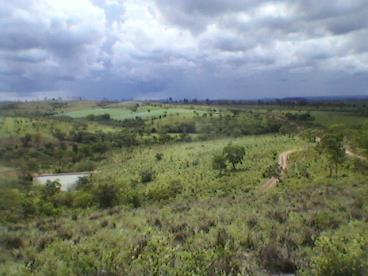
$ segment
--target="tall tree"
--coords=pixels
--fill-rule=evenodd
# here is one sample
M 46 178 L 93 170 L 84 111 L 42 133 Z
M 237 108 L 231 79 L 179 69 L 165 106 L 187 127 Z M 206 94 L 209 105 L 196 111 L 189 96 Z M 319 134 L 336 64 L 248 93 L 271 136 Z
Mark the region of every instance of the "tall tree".
M 241 146 L 236 145 L 232 145 L 230 142 L 223 150 L 223 154 L 226 160 L 230 163 L 231 163 L 234 170 L 236 169 L 236 165 L 243 162 L 243 161 L 245 154 L 245 148 Z
M 344 163 L 343 162 L 345 158 L 345 149 L 343 143 L 343 136 L 340 134 L 326 134 L 322 139 L 321 144 L 324 151 L 327 155 L 330 162 L 330 176 L 332 176 L 332 170 L 334 165 L 335 169 L 335 173 L 337 177 L 338 171 L 338 165 L 342 163 Z

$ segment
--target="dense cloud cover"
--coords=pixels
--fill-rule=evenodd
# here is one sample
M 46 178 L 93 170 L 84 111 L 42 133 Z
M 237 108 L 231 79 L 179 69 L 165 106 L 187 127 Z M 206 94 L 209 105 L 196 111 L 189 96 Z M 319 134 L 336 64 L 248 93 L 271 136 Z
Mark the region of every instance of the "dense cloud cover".
M 329 1 L 295 0 L 264 1 L 260 0 L 175 0 L 13 0 L 1 2 L 0 11 L 0 99 L 62 96 L 67 97 L 83 96 L 89 98 L 184 98 L 251 98 L 307 95 L 368 94 L 368 2 L 364 0 L 333 0 Z

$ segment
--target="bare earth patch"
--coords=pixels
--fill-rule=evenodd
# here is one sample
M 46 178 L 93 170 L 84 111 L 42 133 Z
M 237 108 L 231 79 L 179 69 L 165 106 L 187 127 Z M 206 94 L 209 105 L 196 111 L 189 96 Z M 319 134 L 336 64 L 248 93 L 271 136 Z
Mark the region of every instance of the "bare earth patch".
M 299 151 L 295 149 L 290 150 L 286 151 L 285 151 L 280 154 L 278 158 L 278 163 L 280 166 L 282 170 L 282 175 L 280 176 L 283 176 L 285 172 L 288 168 L 288 159 L 290 155 L 291 154 L 297 151 Z M 275 177 L 273 177 L 269 179 L 263 184 L 261 186 L 259 189 L 261 192 L 264 192 L 276 186 L 280 179 Z

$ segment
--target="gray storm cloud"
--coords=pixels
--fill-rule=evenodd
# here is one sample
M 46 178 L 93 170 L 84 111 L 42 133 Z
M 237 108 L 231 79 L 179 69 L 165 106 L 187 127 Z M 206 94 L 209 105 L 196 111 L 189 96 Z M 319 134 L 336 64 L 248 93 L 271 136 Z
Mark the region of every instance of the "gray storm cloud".
M 310 1 L 213 0 L 209 1 L 185 0 L 172 1 L 166 0 L 82 0 L 78 1 L 68 0 L 14 0 L 3 3 L 0 8 L 0 99 L 54 95 L 94 98 L 163 98 L 167 97 L 226 98 L 247 98 L 307 95 L 368 94 L 368 3 L 362 0 Z

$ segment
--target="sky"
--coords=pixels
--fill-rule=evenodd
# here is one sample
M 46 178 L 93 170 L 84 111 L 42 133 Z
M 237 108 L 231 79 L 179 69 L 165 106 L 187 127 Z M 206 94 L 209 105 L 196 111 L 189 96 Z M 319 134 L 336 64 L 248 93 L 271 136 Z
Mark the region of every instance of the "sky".
M 51 97 L 98 99 L 165 99 L 169 97 L 176 99 L 188 98 L 207 99 L 250 99 L 276 97 L 347 95 L 368 95 L 368 0 L 280 0 L 276 1 L 258 0 L 10 0 L 0 0 L 0 100 L 53 98 Z

